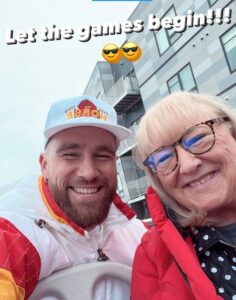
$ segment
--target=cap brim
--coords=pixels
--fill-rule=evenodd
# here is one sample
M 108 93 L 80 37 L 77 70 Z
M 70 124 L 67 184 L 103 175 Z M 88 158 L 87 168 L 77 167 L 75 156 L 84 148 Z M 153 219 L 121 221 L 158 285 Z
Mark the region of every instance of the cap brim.
M 47 130 L 45 130 L 44 134 L 46 139 L 45 144 L 46 145 L 49 139 L 54 135 L 62 131 L 63 130 L 76 127 L 86 127 L 84 126 L 95 127 L 100 128 L 108 131 L 114 135 L 119 143 L 123 140 L 129 137 L 130 133 L 130 130 L 122 126 L 118 125 L 111 124 L 107 123 L 105 124 L 95 123 L 91 124 L 91 122 L 83 122 L 83 124 L 73 123 L 56 126 L 51 128 Z

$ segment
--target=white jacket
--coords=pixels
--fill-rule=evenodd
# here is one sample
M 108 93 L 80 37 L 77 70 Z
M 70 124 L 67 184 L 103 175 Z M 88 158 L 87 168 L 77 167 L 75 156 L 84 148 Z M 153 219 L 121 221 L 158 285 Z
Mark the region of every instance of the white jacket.
M 41 178 L 33 177 L 17 184 L 11 190 L 0 197 L 0 217 L 6 219 L 15 226 L 17 230 L 27 238 L 36 250 L 40 258 L 38 266 L 40 270 L 39 277 L 36 281 L 47 277 L 54 272 L 63 269 L 77 265 L 96 261 L 98 257 L 97 249 L 101 248 L 111 261 L 117 262 L 132 266 L 133 257 L 137 246 L 140 242 L 142 236 L 146 230 L 145 226 L 141 221 L 136 219 L 134 212 L 116 195 L 111 206 L 108 216 L 102 225 L 89 232 L 86 231 L 72 222 L 59 208 L 50 193 L 48 186 Z M 23 299 L 27 299 L 30 293 L 25 286 L 21 286 L 21 292 L 25 294 Z M 106 293 L 106 299 L 119 299 L 112 296 L 110 291 Z M 14 270 L 10 270 L 13 275 L 14 279 Z M 0 287 L 0 300 L 1 298 L 1 285 Z M 19 281 L 15 286 L 20 286 Z M 104 291 L 96 294 L 104 294 Z M 100 299 L 98 295 L 96 299 Z

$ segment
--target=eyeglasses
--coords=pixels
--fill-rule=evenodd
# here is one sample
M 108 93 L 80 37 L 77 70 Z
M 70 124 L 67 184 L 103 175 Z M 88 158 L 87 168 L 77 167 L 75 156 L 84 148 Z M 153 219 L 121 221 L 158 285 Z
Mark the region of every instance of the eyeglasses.
M 176 145 L 181 145 L 182 148 L 191 153 L 197 155 L 202 154 L 208 152 L 212 148 L 215 143 L 215 133 L 213 127 L 214 123 L 221 123 L 225 121 L 230 121 L 229 117 L 221 117 L 213 119 L 200 123 L 186 130 L 183 134 L 180 139 L 173 143 L 167 146 L 160 147 L 153 152 L 144 160 L 143 165 L 149 167 L 151 170 L 153 172 L 160 175 L 167 175 L 174 171 L 178 164 L 178 157 L 176 149 Z
M 122 48 L 125 53 L 128 53 L 129 51 L 136 52 L 138 48 L 139 47 L 133 47 L 129 48 L 123 47 L 125 48 Z
M 118 48 L 114 48 L 116 49 L 110 49 L 112 50 L 107 49 L 103 49 L 103 52 L 107 55 L 111 53 L 111 51 L 114 55 L 115 54 L 118 52 Z

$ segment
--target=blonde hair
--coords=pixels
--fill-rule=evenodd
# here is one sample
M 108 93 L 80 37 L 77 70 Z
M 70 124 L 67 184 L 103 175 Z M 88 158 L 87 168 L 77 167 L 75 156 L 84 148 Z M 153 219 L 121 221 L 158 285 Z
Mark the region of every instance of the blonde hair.
M 138 166 L 144 170 L 148 178 L 151 185 L 158 194 L 165 205 L 174 211 L 178 222 L 183 227 L 196 225 L 203 226 L 212 223 L 213 220 L 208 218 L 206 212 L 204 211 L 189 210 L 182 206 L 165 191 L 157 175 L 152 172 L 148 167 L 144 167 L 142 162 L 146 159 L 147 156 L 159 146 L 166 145 L 176 140 L 176 132 L 182 132 L 187 128 L 195 125 L 192 120 L 197 117 L 201 118 L 203 115 L 210 119 L 215 117 L 228 116 L 231 124 L 234 136 L 236 136 L 236 115 L 231 108 L 222 103 L 215 97 L 187 92 L 179 92 L 170 95 L 158 102 L 148 110 L 141 120 L 136 136 L 136 140 L 137 144 L 133 152 L 134 160 Z

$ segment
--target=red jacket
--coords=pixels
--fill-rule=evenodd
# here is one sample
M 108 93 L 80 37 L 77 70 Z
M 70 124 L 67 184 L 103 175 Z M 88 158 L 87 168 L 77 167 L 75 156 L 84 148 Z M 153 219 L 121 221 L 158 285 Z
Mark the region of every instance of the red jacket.
M 166 215 L 163 207 L 157 195 L 153 189 L 149 187 L 147 195 L 147 200 L 149 209 L 154 225 L 143 237 L 141 243 L 137 249 L 134 261 L 131 288 L 131 300 L 169 300 L 173 299 L 178 300 L 222 300 L 223 298 L 217 295 L 214 285 L 212 283 L 201 268 L 190 237 L 184 240 L 172 222 Z M 182 273 L 186 275 L 187 281 L 183 277 Z

